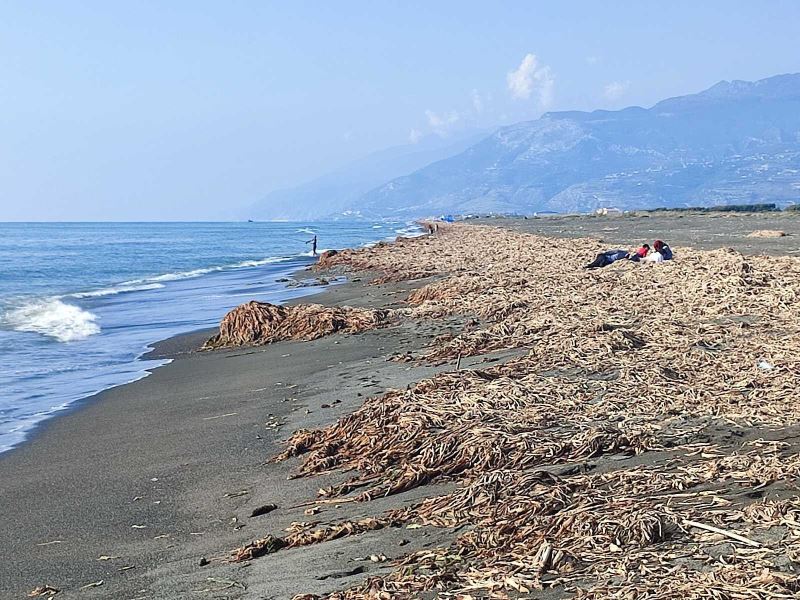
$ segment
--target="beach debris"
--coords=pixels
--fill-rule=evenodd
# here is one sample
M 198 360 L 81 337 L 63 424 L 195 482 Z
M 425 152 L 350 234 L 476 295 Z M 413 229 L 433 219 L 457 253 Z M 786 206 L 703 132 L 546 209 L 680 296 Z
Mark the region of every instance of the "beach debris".
M 210 562 L 206 557 L 201 557 L 198 562 L 198 566 L 206 566 L 211 563 Z
M 779 230 L 756 230 L 747 235 L 747 237 L 754 238 L 777 238 L 787 236 L 786 232 Z
M 60 589 L 50 585 L 46 585 L 42 586 L 38 586 L 26 595 L 29 597 L 53 596 L 60 593 Z
M 369 556 L 369 560 L 376 563 L 383 562 L 387 560 L 386 556 L 382 554 L 373 554 Z
M 261 516 L 269 513 L 277 509 L 279 507 L 275 504 L 269 503 L 271 504 L 266 504 L 258 507 L 253 510 L 250 515 L 251 518 Z
M 134 566 L 136 565 L 126 565 L 119 568 L 118 569 L 119 572 L 123 572 L 137 568 Z
M 212 416 L 202 418 L 204 419 L 202 420 L 213 420 L 237 415 L 239 413 L 234 412 Z
M 135 524 L 130 526 L 132 527 L 130 528 L 137 529 L 142 529 L 147 528 L 147 525 Z
M 114 560 L 120 558 L 119 556 L 102 555 L 96 560 L 101 561 L 105 561 Z
M 243 590 L 247 589 L 245 585 L 239 582 L 229 579 L 217 577 L 207 577 L 206 581 L 223 586 L 214 590 L 201 590 L 204 591 L 220 591 L 225 589 L 238 588 Z
M 89 589 L 99 587 L 104 585 L 104 580 L 100 580 L 98 581 L 92 582 L 82 586 L 78 589 L 84 590 L 85 589 Z
M 694 521 L 684 519 L 682 523 L 686 526 L 702 529 L 730 538 L 750 546 L 761 547 L 760 543 L 730 531 Z
M 244 346 L 262 345 L 284 340 L 312 340 L 338 332 L 355 333 L 378 327 L 387 323 L 392 315 L 392 311 L 354 308 L 348 307 L 328 307 L 317 304 L 305 304 L 293 306 L 280 306 L 261 302 L 251 301 L 232 310 L 221 321 L 219 334 L 212 337 L 204 344 L 203 349 L 211 349 Z
M 239 497 L 250 494 L 249 490 L 240 490 L 240 491 L 224 493 L 223 498 L 234 498 Z
M 63 540 L 51 540 L 53 541 L 38 543 L 35 545 L 40 546 L 47 546 L 52 545 L 59 544 L 63 543 Z
M 439 338 L 412 360 L 423 363 L 462 363 L 459 371 L 443 372 L 409 386 L 366 399 L 360 408 L 326 427 L 295 431 L 277 460 L 300 456 L 292 478 L 343 472 L 353 475 L 344 483 L 321 488 L 317 503 L 364 503 L 445 481 L 452 489 L 366 520 L 301 525 L 286 534 L 283 547 L 305 546 L 388 527 L 414 529 L 459 528 L 455 542 L 407 554 L 391 573 L 375 575 L 351 588 L 323 597 L 340 600 L 434 596 L 456 598 L 508 598 L 554 588 L 555 594 L 589 600 L 632 597 L 638 600 L 797 597 L 800 581 L 793 565 L 800 556 L 800 407 L 796 400 L 800 370 L 800 259 L 788 257 L 745 256 L 731 249 L 700 252 L 682 248 L 664 269 L 645 269 L 631 262 L 588 274 L 580 268 L 584 257 L 603 250 L 597 240 L 555 240 L 493 228 L 455 224 L 434 236 L 340 254 L 330 259 L 338 266 L 378 273 L 378 280 L 395 281 L 431 276 L 395 316 L 434 323 L 453 316 L 467 320 L 468 327 Z M 506 362 L 469 368 L 463 359 L 496 350 L 516 350 Z
M 284 539 L 270 535 L 259 539 L 233 551 L 233 562 L 241 562 L 253 559 L 263 555 L 273 553 L 288 545 Z
M 331 266 L 333 257 L 337 256 L 340 253 L 336 250 L 328 250 L 321 253 L 318 260 L 317 265 L 320 268 L 325 268 Z

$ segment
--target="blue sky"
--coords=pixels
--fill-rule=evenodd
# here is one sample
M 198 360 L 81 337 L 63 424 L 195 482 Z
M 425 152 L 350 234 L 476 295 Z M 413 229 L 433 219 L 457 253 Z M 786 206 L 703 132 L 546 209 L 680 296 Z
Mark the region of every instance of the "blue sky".
M 375 150 L 411 142 L 430 132 L 451 137 L 465 131 L 535 118 L 547 110 L 614 108 L 635 104 L 647 106 L 663 98 L 702 90 L 722 79 L 757 79 L 800 69 L 797 35 L 800 19 L 799 2 L 378 2 L 49 2 L 0 0 L 0 220 L 132 220 L 213 219 L 230 215 L 274 189 L 301 182 Z

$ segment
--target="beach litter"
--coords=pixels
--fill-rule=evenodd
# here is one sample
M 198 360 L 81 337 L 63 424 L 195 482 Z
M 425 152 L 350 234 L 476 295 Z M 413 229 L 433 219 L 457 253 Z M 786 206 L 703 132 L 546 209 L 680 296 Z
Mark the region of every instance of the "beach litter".
M 392 311 L 364 309 L 348 307 L 328 307 L 317 304 L 305 304 L 293 306 L 282 306 L 252 301 L 234 308 L 221 321 L 219 334 L 212 337 L 203 346 L 204 350 L 233 347 L 261 345 L 286 340 L 312 340 L 338 332 L 347 333 L 355 333 L 375 328 L 388 322 Z
M 53 596 L 60 593 L 60 589 L 53 586 L 47 585 L 42 586 L 38 586 L 26 595 L 29 597 Z
M 80 587 L 79 589 L 82 590 L 94 588 L 96 588 L 104 585 L 104 580 L 100 580 L 98 581 L 92 582 Z
M 452 544 L 410 553 L 398 560 L 392 573 L 372 576 L 354 587 L 323 596 L 332 600 L 417 597 L 423 594 L 445 598 L 513 598 L 554 588 L 563 596 L 585 599 L 764 599 L 797 597 L 800 592 L 800 414 L 800 259 L 746 256 L 729 249 L 702 252 L 678 247 L 675 260 L 651 269 L 627 261 L 593 273 L 580 269 L 585 259 L 603 248 L 595 239 L 556 240 L 494 228 L 454 224 L 438 235 L 337 254 L 336 265 L 375 273 L 378 280 L 416 279 L 423 272 L 433 279 L 409 295 L 404 317 L 423 321 L 458 315 L 469 319 L 464 330 L 441 338 L 408 360 L 433 364 L 517 347 L 525 352 L 502 363 L 441 373 L 410 386 L 366 399 L 360 408 L 327 427 L 296 431 L 277 460 L 301 457 L 291 477 L 308 477 L 336 471 L 353 474 L 346 482 L 319 490 L 317 503 L 366 503 L 440 482 L 451 482 L 452 490 L 367 519 L 298 527 L 276 545 L 271 536 L 235 551 L 233 560 L 248 560 L 265 547 L 273 551 L 323 542 L 389 527 L 463 528 Z

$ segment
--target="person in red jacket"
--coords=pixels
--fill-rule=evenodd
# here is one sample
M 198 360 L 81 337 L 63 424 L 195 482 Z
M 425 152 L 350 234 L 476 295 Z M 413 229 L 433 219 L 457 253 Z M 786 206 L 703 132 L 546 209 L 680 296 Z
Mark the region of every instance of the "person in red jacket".
M 639 261 L 648 255 L 650 248 L 649 244 L 645 243 L 633 253 L 629 254 L 629 259 L 635 262 Z

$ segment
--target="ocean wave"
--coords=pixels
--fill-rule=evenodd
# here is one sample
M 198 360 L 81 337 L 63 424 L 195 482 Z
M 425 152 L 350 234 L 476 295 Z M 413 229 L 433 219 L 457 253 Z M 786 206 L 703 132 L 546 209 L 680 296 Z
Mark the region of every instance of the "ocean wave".
M 309 228 L 300 228 L 296 230 L 296 233 L 305 233 L 313 235 L 317 235 L 315 231 Z
M 119 287 L 128 286 L 137 286 L 170 281 L 174 281 L 199 277 L 206 274 L 222 271 L 232 270 L 240 268 L 248 268 L 255 267 L 292 260 L 293 257 L 271 257 L 262 259 L 242 261 L 242 262 L 225 265 L 194 269 L 194 270 L 169 273 L 145 278 L 126 281 L 120 284 Z
M 83 292 L 70 294 L 66 297 L 81 298 L 93 298 L 119 294 L 128 292 L 143 291 L 158 289 L 165 287 L 164 284 L 154 282 L 140 285 L 126 284 L 119 285 L 87 292 Z
M 408 237 L 417 237 L 422 235 L 426 232 L 418 225 L 413 224 L 396 230 L 395 229 L 395 233 L 401 236 Z
M 57 298 L 50 298 L 32 301 L 17 307 L 7 310 L 3 316 L 3 321 L 11 328 L 17 331 L 38 333 L 65 342 L 81 340 L 100 332 L 100 327 L 96 322 L 96 315 L 77 306 L 63 302 Z

